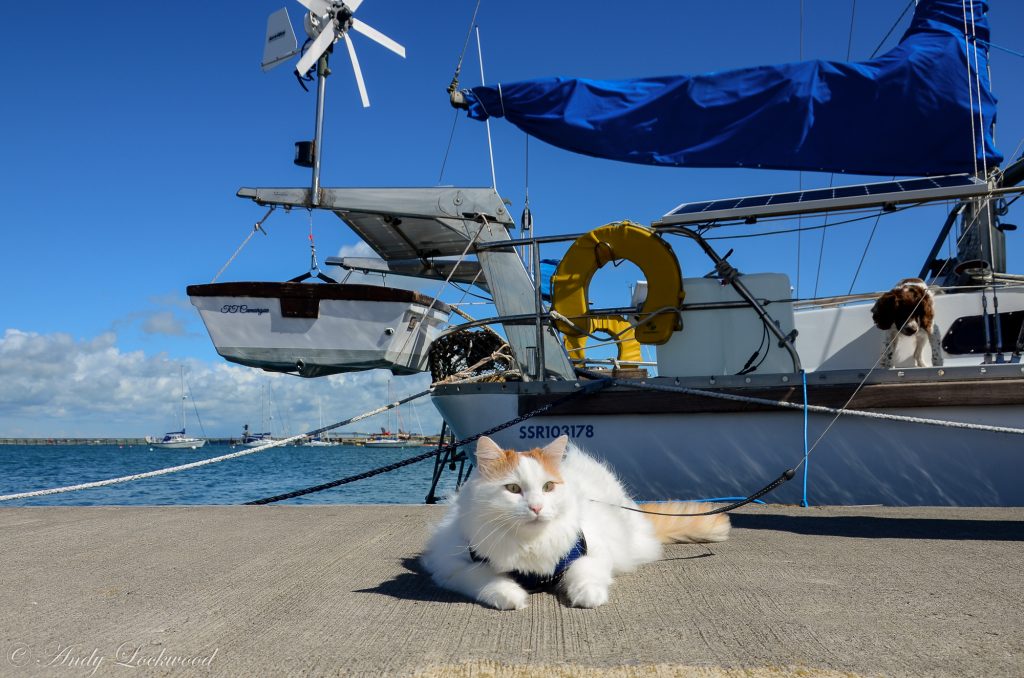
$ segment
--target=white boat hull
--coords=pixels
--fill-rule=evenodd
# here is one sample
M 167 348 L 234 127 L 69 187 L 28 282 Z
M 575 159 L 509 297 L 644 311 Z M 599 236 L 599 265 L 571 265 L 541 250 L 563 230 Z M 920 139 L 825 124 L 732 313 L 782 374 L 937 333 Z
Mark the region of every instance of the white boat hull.
M 438 303 L 430 309 L 430 300 L 412 291 L 363 285 L 344 285 L 285 283 L 225 283 L 188 287 L 190 298 L 203 320 L 218 353 L 229 361 L 270 371 L 288 372 L 309 378 L 337 373 L 385 368 L 396 374 L 410 374 L 427 370 L 427 351 L 448 318 L 448 306 Z
M 197 449 L 202 447 L 208 442 L 204 439 L 187 438 L 177 440 L 153 442 L 149 443 L 149 447 L 156 449 Z
M 416 447 L 422 446 L 421 442 L 407 440 L 382 439 L 384 440 L 368 440 L 364 443 L 364 447 L 377 448 L 393 448 Z
M 243 442 L 241 444 L 242 447 L 251 448 L 257 447 L 275 442 L 275 440 L 270 438 L 255 440 Z
M 540 446 L 565 433 L 578 444 L 606 461 L 638 498 L 651 500 L 746 497 L 797 465 L 804 458 L 802 410 L 730 412 L 586 414 L 582 395 L 577 401 L 579 414 L 564 416 L 537 416 L 492 435 L 499 444 L 516 450 Z M 807 484 L 806 497 L 810 504 L 842 504 L 1024 506 L 1024 489 L 1019 482 L 1019 470 L 1024 460 L 1024 441 L 1021 436 L 873 419 L 812 414 L 808 418 L 808 439 L 811 446 L 821 438 L 794 479 L 765 497 L 765 501 L 797 504 L 804 499 L 804 470 Z M 514 419 L 532 406 L 518 401 L 528 385 L 506 384 L 504 389 L 485 385 L 438 389 L 432 400 L 459 439 Z M 1024 425 L 1024 403 L 1000 405 L 879 408 L 876 412 L 997 426 Z M 1019 366 L 1007 366 L 1009 370 L 1020 374 Z

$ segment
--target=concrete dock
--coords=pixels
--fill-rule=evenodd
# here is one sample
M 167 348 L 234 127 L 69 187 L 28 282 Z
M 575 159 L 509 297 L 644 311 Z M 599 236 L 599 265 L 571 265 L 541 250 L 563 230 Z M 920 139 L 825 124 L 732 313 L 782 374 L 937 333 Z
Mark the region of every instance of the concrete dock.
M 0 675 L 81 676 L 197 675 L 648 676 L 1024 676 L 1024 509 L 834 508 L 753 507 L 734 514 L 732 539 L 720 545 L 670 545 L 663 560 L 617 579 L 610 603 L 594 611 L 568 608 L 552 595 L 535 594 L 528 609 L 509 613 L 490 610 L 433 586 L 415 560 L 443 506 L 380 506 L 0 508 Z

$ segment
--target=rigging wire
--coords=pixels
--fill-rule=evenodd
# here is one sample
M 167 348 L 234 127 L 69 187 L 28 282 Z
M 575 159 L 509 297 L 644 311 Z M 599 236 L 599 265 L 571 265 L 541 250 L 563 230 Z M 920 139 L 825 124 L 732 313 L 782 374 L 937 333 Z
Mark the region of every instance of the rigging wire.
M 448 89 L 449 95 L 453 94 L 458 88 L 461 69 L 473 30 L 476 25 L 476 20 L 482 0 L 478 0 L 468 27 L 464 45 L 461 52 Z M 442 183 L 446 165 L 453 141 L 455 130 L 459 117 L 459 110 L 456 109 L 449 138 L 448 145 L 445 152 L 439 175 L 438 184 Z
M 812 296 L 816 298 L 818 294 L 825 244 L 828 224 L 831 214 L 826 212 L 822 226 L 816 274 L 814 288 Z M 835 173 L 830 173 L 829 182 L 829 188 L 833 188 Z
M 256 222 L 251 230 L 243 241 L 211 280 L 211 284 L 216 283 L 219 278 L 246 246 L 256 232 L 262 232 L 265 236 L 267 234 L 262 225 L 276 208 L 276 205 L 272 205 L 260 220 Z
M 492 181 L 491 187 L 496 193 L 496 178 L 493 147 L 489 117 L 485 122 L 486 129 Z M 481 86 L 485 85 L 486 81 L 485 77 L 479 26 L 475 26 L 475 30 L 480 72 Z M 500 83 L 499 85 L 499 99 L 500 97 Z
M 1024 57 L 1024 53 L 1008 48 L 974 36 L 972 36 L 972 42 L 980 43 L 988 47 L 997 49 L 1010 54 L 1020 57 Z
M 441 165 L 438 181 L 438 185 L 443 184 L 443 178 L 450 152 L 452 148 L 456 127 L 460 117 L 460 111 L 456 108 L 454 115 L 449 137 Z
M 883 210 L 876 214 L 871 214 L 816 226 L 794 228 L 743 234 L 733 235 L 714 236 L 706 237 L 705 240 L 721 240 L 742 239 L 774 235 L 793 233 L 800 229 L 807 231 L 819 230 L 880 217 L 908 210 L 920 206 L 920 203 L 915 203 L 889 211 Z M 747 224 L 734 224 L 730 226 L 742 226 Z M 726 224 L 717 228 L 729 227 Z
M 902 12 L 879 43 L 870 55 L 869 60 L 874 58 L 893 32 L 898 26 L 910 9 L 916 4 L 916 0 L 910 0 Z
M 880 212 L 876 217 L 867 241 L 862 252 L 861 256 L 849 287 L 847 294 L 852 294 L 854 287 L 867 255 L 869 249 L 874 237 L 881 217 L 884 213 Z
M 185 382 L 188 390 L 189 398 L 193 405 L 194 410 L 203 438 L 207 438 L 208 437 L 205 431 L 197 406 L 196 401 L 193 395 L 190 383 L 186 378 Z
M 970 57 L 973 51 L 974 67 L 974 85 L 977 97 L 978 134 L 979 138 L 974 140 L 974 148 L 976 158 L 980 148 L 982 171 L 982 178 L 987 180 L 989 175 L 987 150 L 985 142 L 985 131 L 982 106 L 981 74 L 976 36 L 976 30 L 974 10 L 974 0 L 970 2 L 970 22 L 971 30 L 967 53 L 969 77 L 968 81 L 970 87 Z M 991 198 L 983 201 L 978 201 L 979 207 L 983 208 L 987 215 L 985 233 L 987 237 L 988 255 L 990 262 L 994 264 L 995 251 L 993 241 L 992 227 Z M 973 128 L 973 115 L 972 117 L 972 130 Z
M 796 293 L 799 298 L 801 290 L 802 238 L 802 215 L 797 217 L 798 227 L 796 231 L 797 235 L 796 250 Z M 804 47 L 804 0 L 799 0 L 799 34 L 798 38 L 799 52 L 798 60 L 803 61 Z M 803 171 L 798 171 L 798 190 L 803 191 Z
M 847 294 L 852 294 L 854 286 L 864 263 L 878 226 L 881 217 L 885 212 L 880 210 L 876 217 L 867 241 L 865 245 L 853 277 L 850 284 Z M 892 180 L 896 179 L 894 175 L 891 179 Z
M 461 282 L 453 282 L 449 283 L 455 288 L 463 292 L 463 300 L 467 295 L 475 298 L 490 304 L 494 303 L 492 298 L 471 291 L 472 284 L 463 286 Z M 464 302 L 461 300 L 450 305 L 459 305 Z
M 476 26 L 476 20 L 482 0 L 478 0 L 469 25 L 463 47 L 454 73 L 452 82 L 449 91 L 454 91 L 458 86 L 458 81 L 465 55 L 467 51 L 469 42 Z
M 814 288 L 812 296 L 817 297 L 818 295 L 824 252 L 825 243 L 828 230 L 823 228 L 821 234 Z M 852 43 L 854 30 L 856 7 L 856 0 L 852 0 L 851 5 L 851 15 L 848 36 L 848 41 L 846 53 L 846 61 L 849 62 L 852 55 Z M 835 172 L 831 172 L 829 178 L 829 189 L 834 185 Z M 823 225 L 827 226 L 831 214 L 826 212 Z
M 971 32 L 968 26 L 966 0 L 962 0 L 963 25 L 965 44 L 965 61 L 969 102 L 972 114 L 969 116 L 971 124 L 971 142 L 973 167 L 975 176 L 978 176 L 978 148 L 977 131 L 975 128 L 975 120 L 973 115 L 974 105 L 974 94 L 970 54 L 970 41 Z M 980 110 L 980 99 L 978 103 Z
M 846 60 L 849 61 L 852 53 L 852 44 L 854 29 L 856 9 L 856 0 L 852 0 L 851 7 L 850 30 L 849 28 L 848 42 L 846 56 Z

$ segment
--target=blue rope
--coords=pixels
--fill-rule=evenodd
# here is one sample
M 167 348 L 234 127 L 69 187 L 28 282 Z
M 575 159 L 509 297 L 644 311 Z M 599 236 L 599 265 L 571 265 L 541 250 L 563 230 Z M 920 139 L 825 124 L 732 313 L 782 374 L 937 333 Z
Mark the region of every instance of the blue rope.
M 805 371 L 801 371 L 803 392 L 803 441 L 804 453 L 803 476 L 803 493 L 801 503 L 801 507 L 809 507 L 807 495 L 808 467 L 809 467 L 808 458 L 809 451 L 808 442 L 808 415 L 807 380 Z
M 1019 52 L 1009 48 L 998 45 L 988 41 L 983 40 L 979 38 L 972 38 L 972 40 L 983 45 L 1003 51 L 1019 57 L 1024 57 L 1024 53 Z

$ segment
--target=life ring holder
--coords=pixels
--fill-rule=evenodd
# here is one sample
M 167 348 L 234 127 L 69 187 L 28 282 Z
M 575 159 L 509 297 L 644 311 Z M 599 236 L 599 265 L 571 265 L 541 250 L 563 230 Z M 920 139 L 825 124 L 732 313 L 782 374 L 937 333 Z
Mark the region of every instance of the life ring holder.
M 576 239 L 560 262 L 552 278 L 552 309 L 570 322 L 555 319 L 555 327 L 567 337 L 579 338 L 594 334 L 596 317 L 589 314 L 588 288 L 596 271 L 611 261 L 625 259 L 639 267 L 648 282 L 648 293 L 640 312 L 641 320 L 635 327 L 635 340 L 642 344 L 665 344 L 674 332 L 683 328 L 678 309 L 685 298 L 680 267 L 670 245 L 650 229 L 629 221 L 620 221 L 598 227 Z

